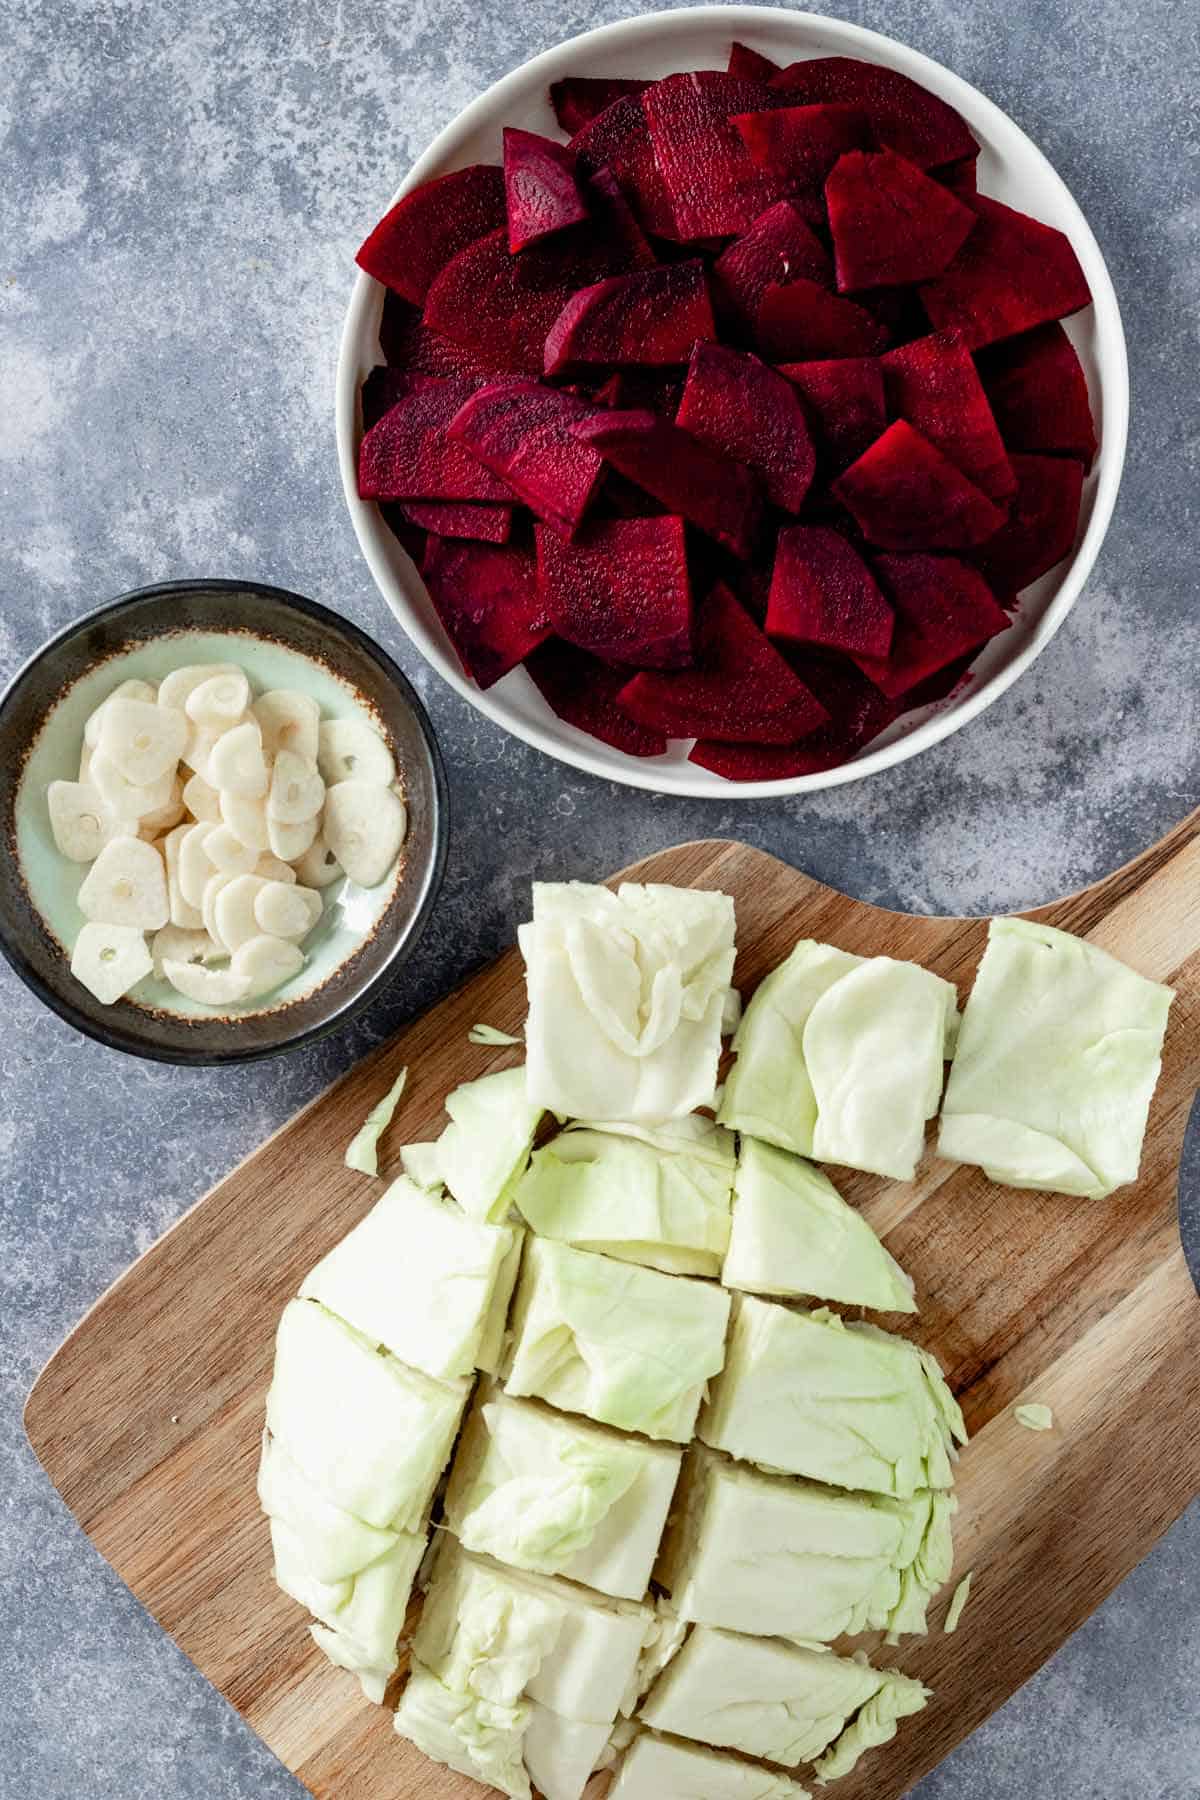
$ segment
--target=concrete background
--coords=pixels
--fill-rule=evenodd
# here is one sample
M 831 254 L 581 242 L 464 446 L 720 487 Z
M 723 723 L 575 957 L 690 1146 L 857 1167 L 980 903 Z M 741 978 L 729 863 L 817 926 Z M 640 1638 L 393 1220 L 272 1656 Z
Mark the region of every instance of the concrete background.
M 101 1290 L 205 1188 L 356 1057 L 511 937 L 533 875 L 592 877 L 690 835 L 738 833 L 866 900 L 913 909 L 983 911 L 1041 901 L 1094 879 L 1161 836 L 1199 797 L 1196 356 L 1200 277 L 1196 110 L 1200 11 L 1165 0 L 873 0 L 829 9 L 907 39 L 980 85 L 1043 145 L 1083 204 L 1108 258 L 1128 322 L 1135 402 L 1130 456 L 1118 514 L 1087 594 L 1031 675 L 964 733 L 889 775 L 811 799 L 749 805 L 669 802 L 576 776 L 491 729 L 423 668 L 395 628 L 359 557 L 338 491 L 331 422 L 332 366 L 356 248 L 411 158 L 464 103 L 521 58 L 624 10 L 619 0 L 528 0 L 520 9 L 431 0 L 404 6 L 189 0 L 100 4 L 0 0 L 0 677 L 79 611 L 136 584 L 190 574 L 243 575 L 297 588 L 344 610 L 391 647 L 424 693 L 451 770 L 455 843 L 434 926 L 400 983 L 359 1025 L 304 1056 L 236 1073 L 178 1071 L 130 1062 L 73 1036 L 0 970 L 0 1792 L 8 1797 L 271 1800 L 300 1792 L 94 1556 L 36 1467 L 19 1427 L 22 1398 L 46 1356 Z M 1200 1511 L 1193 1512 L 1055 1660 L 919 1790 L 923 1800 L 1196 1800 L 1200 1793 Z

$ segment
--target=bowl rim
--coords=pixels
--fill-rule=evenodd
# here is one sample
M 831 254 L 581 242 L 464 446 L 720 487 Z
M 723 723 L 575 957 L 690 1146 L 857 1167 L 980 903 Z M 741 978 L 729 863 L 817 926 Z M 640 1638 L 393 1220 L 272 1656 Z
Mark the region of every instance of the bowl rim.
M 1088 581 L 1112 518 L 1125 464 L 1130 404 L 1128 356 L 1119 303 L 1102 251 L 1079 203 L 1046 155 L 1020 125 L 981 90 L 935 59 L 886 34 L 826 14 L 719 3 L 658 11 L 603 25 L 561 41 L 521 63 L 479 94 L 438 132 L 401 181 L 389 206 L 456 156 L 469 136 L 489 122 L 535 78 L 558 78 L 564 58 L 621 49 L 658 34 L 682 35 L 691 27 L 752 36 L 766 24 L 833 31 L 842 38 L 841 53 L 860 52 L 929 85 L 950 103 L 1005 134 L 1015 133 L 1071 222 L 1070 238 L 1091 288 L 1098 335 L 1110 341 L 1097 357 L 1103 386 L 1104 424 L 1091 517 L 1056 590 L 1022 646 L 1002 668 L 899 739 L 828 771 L 773 780 L 734 782 L 690 764 L 672 765 L 679 772 L 669 785 L 659 785 L 655 763 L 626 756 L 611 765 L 586 739 L 565 742 L 548 725 L 519 717 L 467 678 L 439 626 L 437 635 L 420 619 L 384 553 L 385 529 L 376 504 L 359 499 L 356 476 L 358 363 L 365 315 L 379 284 L 360 269 L 354 282 L 341 336 L 335 383 L 335 432 L 344 495 L 362 554 L 389 609 L 425 661 L 472 707 L 513 736 L 572 768 L 630 787 L 674 797 L 729 801 L 788 797 L 852 783 L 901 763 L 957 732 L 1001 697 L 1033 663 L 1061 626 Z
M 58 630 L 24 660 L 0 690 L 0 720 L 27 675 L 78 634 L 139 604 L 195 593 L 243 593 L 263 596 L 348 636 L 367 657 L 376 662 L 411 711 L 429 756 L 434 800 L 431 856 L 419 905 L 385 963 L 360 993 L 347 1000 L 334 1014 L 276 1042 L 219 1051 L 162 1046 L 141 1041 L 134 1030 L 119 1032 L 96 1022 L 42 979 L 0 921 L 0 955 L 27 988 L 59 1017 L 84 1036 L 122 1054 L 169 1065 L 193 1067 L 225 1066 L 262 1061 L 314 1044 L 358 1017 L 405 964 L 423 934 L 443 883 L 450 837 L 448 784 L 443 757 L 427 711 L 413 685 L 391 656 L 351 619 L 316 601 L 288 589 L 249 579 L 202 577 L 157 583 L 127 591 L 81 615 Z

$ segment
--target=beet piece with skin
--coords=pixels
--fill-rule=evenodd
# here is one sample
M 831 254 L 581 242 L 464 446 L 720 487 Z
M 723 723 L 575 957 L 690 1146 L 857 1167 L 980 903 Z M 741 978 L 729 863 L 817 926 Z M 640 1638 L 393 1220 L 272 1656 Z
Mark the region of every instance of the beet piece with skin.
M 825 181 L 825 193 L 839 292 L 853 292 L 880 287 L 913 285 L 936 276 L 947 267 L 977 223 L 973 209 L 894 151 L 866 152 L 855 150 L 842 156 Z
M 1010 450 L 1036 454 L 1054 453 L 1076 457 L 1090 470 L 1097 444 L 1086 379 L 1073 344 L 1062 326 L 1053 322 L 979 353 L 978 370 L 1001 435 Z
M 791 744 L 823 724 L 829 715 L 723 584 L 718 583 L 697 610 L 695 668 L 673 672 L 640 673 L 619 693 L 619 705 L 637 722 L 675 737 L 711 737 L 727 742 Z
M 819 104 L 776 108 L 735 116 L 733 121 L 753 161 L 799 205 L 811 221 L 823 226 L 827 217 L 823 192 L 827 177 L 847 151 L 874 148 L 876 140 L 867 117 L 860 108 L 842 105 Z
M 462 503 L 441 501 L 413 502 L 398 503 L 401 510 L 411 523 L 440 537 L 455 538 L 502 544 L 511 537 L 513 510 L 510 505 L 469 502 Z
M 423 377 L 408 377 L 409 392 L 395 403 L 361 439 L 358 462 L 359 497 L 370 500 L 427 500 L 509 502 L 511 492 L 468 451 L 447 437 L 447 426 L 474 390 L 475 383 Z
M 734 40 L 731 46 L 727 68 L 727 74 L 740 80 L 757 82 L 767 84 L 781 71 L 779 65 L 751 47 Z
M 752 334 L 763 297 L 770 286 L 805 278 L 824 288 L 833 289 L 832 260 L 795 203 L 785 199 L 772 206 L 723 252 L 713 267 L 712 287 L 717 309 L 744 334 Z
M 628 669 L 612 665 L 560 638 L 552 637 L 533 651 L 524 664 L 538 689 L 556 715 L 576 728 L 625 753 L 642 758 L 662 754 L 668 749 L 666 736 L 635 723 L 617 704 L 616 696 L 629 680 Z
M 467 674 L 484 690 L 520 663 L 549 635 L 538 589 L 535 562 L 531 551 L 517 546 L 472 543 L 429 537 L 422 573 L 433 605 Z
M 1083 478 L 1083 463 L 1069 457 L 1014 454 L 1011 460 L 1018 487 L 1006 523 L 972 557 L 993 589 L 1001 593 L 1019 593 L 1072 552 L 1078 527 Z
M 544 526 L 535 527 L 538 579 L 543 610 L 558 636 L 596 655 L 634 667 L 678 669 L 692 660 L 692 605 L 683 520 L 666 516 L 649 519 L 595 521 L 569 544 Z
M 571 137 L 616 102 L 624 97 L 639 95 L 651 83 L 645 79 L 618 77 L 589 78 L 569 76 L 551 84 L 549 91 L 551 101 L 559 127 Z
M 667 365 L 686 362 L 697 339 L 716 338 L 704 264 L 696 259 L 612 277 L 581 289 L 568 300 L 547 333 L 544 351 L 545 373 L 554 374 L 576 365 L 625 363 Z
M 688 759 L 734 781 L 786 779 L 839 767 L 882 732 L 897 717 L 898 709 L 847 658 L 807 654 L 787 656 L 791 666 L 827 709 L 830 719 L 793 747 L 724 744 L 709 740 L 698 741 Z
M 439 271 L 465 247 L 495 230 L 504 220 L 504 179 L 499 167 L 477 164 L 428 181 L 401 198 L 379 223 L 357 251 L 356 262 L 367 273 L 414 304 L 421 304 Z
M 716 344 L 700 343 L 694 348 L 676 423 L 720 453 L 747 465 L 760 476 L 767 498 L 786 512 L 798 512 L 811 485 L 816 458 L 803 406 L 794 387 L 753 355 Z
M 767 287 L 758 311 L 756 326 L 757 346 L 768 362 L 782 362 L 873 355 L 883 350 L 889 342 L 889 332 L 876 318 L 853 302 L 830 293 L 810 280 L 799 279 Z
M 1016 484 L 1005 447 L 972 357 L 957 333 L 937 333 L 888 352 L 880 361 L 889 416 L 906 420 L 994 501 L 1003 502 L 1013 493 Z
M 969 348 L 975 349 L 1078 311 L 1091 302 L 1090 290 L 1069 239 L 1061 232 L 981 194 L 971 202 L 978 222 L 953 261 L 936 279 L 921 286 L 919 295 L 934 328 L 959 327 Z
M 771 87 L 712 71 L 704 70 L 670 76 L 648 88 L 641 99 L 655 158 L 670 203 L 672 226 L 665 234 L 686 242 L 743 232 L 784 193 L 779 183 L 755 164 L 731 117 L 756 111 L 773 104 Z
M 577 529 L 594 495 L 602 473 L 601 456 L 571 436 L 571 425 L 592 415 L 594 406 L 586 401 L 525 378 L 484 386 L 468 399 L 448 427 L 450 438 L 464 446 L 538 516 L 567 537 Z
M 1004 522 L 1004 513 L 941 452 L 903 420 L 898 420 L 833 483 L 832 494 L 848 509 L 870 543 L 891 550 L 962 549 L 977 545 L 993 535 Z
M 924 169 L 975 156 L 979 149 L 964 120 L 953 108 L 918 83 L 890 68 L 848 57 L 827 57 L 792 63 L 772 80 L 772 87 L 787 94 L 797 103 L 834 103 L 860 106 L 868 115 L 880 144 L 899 153 Z
M 588 211 L 576 177 L 574 155 L 569 147 L 535 133 L 513 128 L 503 129 L 503 164 L 509 248 L 514 255 L 534 242 L 587 219 Z
M 887 423 L 883 378 L 878 358 L 844 358 L 779 364 L 778 372 L 798 388 L 814 428 L 819 453 L 829 472 L 836 474 L 858 458 L 884 431 Z
M 643 106 L 643 89 L 623 95 L 584 125 L 570 141 L 580 172 L 593 174 L 606 167 L 626 195 L 643 229 L 664 236 L 672 236 L 672 215 L 669 199 L 656 161 Z
M 600 412 L 572 428 L 579 440 L 597 450 L 610 465 L 666 506 L 711 536 L 741 559 L 750 555 L 760 518 L 761 496 L 757 478 L 744 466 L 721 455 L 676 425 L 648 411 Z
M 790 526 L 779 533 L 765 626 L 768 636 L 802 646 L 816 647 L 879 660 L 886 659 L 892 641 L 894 616 L 867 565 L 841 534 L 824 526 Z
M 1009 627 L 1010 621 L 977 570 L 957 558 L 920 554 L 879 556 L 875 561 L 875 572 L 897 616 L 892 646 L 886 661 L 855 657 L 866 676 L 890 699 L 900 698 Z

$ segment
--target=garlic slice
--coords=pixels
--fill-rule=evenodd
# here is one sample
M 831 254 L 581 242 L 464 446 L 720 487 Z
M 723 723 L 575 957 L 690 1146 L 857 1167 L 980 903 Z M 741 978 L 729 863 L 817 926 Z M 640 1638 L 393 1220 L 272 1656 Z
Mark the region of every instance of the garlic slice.
M 295 944 L 269 934 L 261 934 L 247 940 L 234 952 L 231 968 L 238 976 L 249 978 L 251 984 L 249 996 L 256 998 L 274 990 L 300 972 L 305 962 L 303 954 Z
M 253 798 L 260 798 L 268 792 L 269 775 L 262 747 L 261 732 L 255 720 L 247 719 L 218 736 L 209 753 L 206 768 L 206 780 L 218 789 Z
M 185 808 L 182 796 L 182 786 L 177 775 L 173 779 L 170 798 L 165 804 L 141 815 L 139 827 L 139 835 L 155 834 L 167 831 L 179 824 L 185 818 Z
M 323 911 L 320 893 L 307 887 L 276 882 L 265 882 L 254 898 L 254 915 L 260 931 L 279 938 L 294 940 L 302 939 L 313 927 Z
M 205 853 L 216 869 L 233 874 L 245 874 L 255 872 L 259 852 L 245 844 L 232 832 L 228 825 L 222 823 L 215 825 L 205 841 Z
M 152 960 L 142 932 L 137 927 L 108 923 L 90 922 L 81 927 L 75 942 L 70 965 L 72 974 L 102 1004 L 111 1005 L 128 993 L 152 969 Z
M 132 836 L 119 836 L 112 839 L 100 852 L 79 889 L 78 904 L 86 919 L 106 924 L 128 926 L 141 931 L 158 929 L 169 921 L 169 910 L 164 859 L 156 849 Z
M 281 750 L 275 758 L 267 804 L 268 817 L 285 824 L 298 824 L 319 815 L 325 798 L 325 785 L 315 765 L 291 751 Z
M 309 887 L 323 889 L 341 878 L 345 872 L 325 840 L 324 834 L 319 831 L 310 848 L 300 856 L 294 859 L 296 875 Z
M 168 772 L 173 780 L 178 761 L 189 739 L 188 721 L 181 711 L 142 700 L 118 696 L 109 700 L 104 707 L 96 748 L 129 782 L 138 787 L 146 787 L 158 781 Z
M 200 685 L 216 676 L 240 674 L 237 665 L 230 663 L 184 665 L 165 676 L 158 689 L 158 697 L 160 704 L 184 710 L 189 697 Z
M 97 749 L 93 755 L 89 769 L 89 778 L 109 812 L 119 819 L 131 822 L 168 805 L 172 796 L 174 777 L 170 768 L 157 780 L 147 785 L 134 785 L 101 750 Z
M 179 861 L 182 841 L 194 827 L 185 823 L 168 832 L 161 843 L 166 869 L 170 926 L 181 930 L 197 930 L 203 921 L 198 907 L 185 898 L 180 883 Z
M 184 707 L 188 717 L 198 725 L 219 731 L 227 729 L 241 720 L 250 703 L 250 691 L 248 679 L 242 670 L 232 666 L 227 670 L 211 676 L 197 685 L 187 696 Z
M 194 820 L 205 822 L 220 822 L 219 791 L 201 774 L 195 773 L 183 784 L 182 795 L 183 803 Z
M 281 750 L 291 751 L 309 762 L 316 762 L 318 754 L 318 729 L 320 721 L 320 709 L 316 701 L 300 691 L 286 690 L 270 690 L 254 701 L 251 710 L 261 729 L 265 755 L 273 759 Z
M 47 790 L 47 801 L 51 830 L 55 844 L 60 853 L 75 862 L 92 862 L 120 828 L 104 806 L 99 794 L 89 783 L 61 781 L 51 782 Z
M 243 843 L 261 854 L 268 851 L 266 803 L 263 799 L 235 793 L 223 788 L 219 793 L 222 820 Z
M 269 843 L 273 854 L 287 864 L 293 862 L 305 854 L 317 837 L 320 824 L 319 813 L 300 823 L 290 824 L 271 818 L 268 810 L 267 826 Z
M 383 880 L 403 844 L 407 826 L 407 809 L 391 789 L 353 780 L 339 783 L 327 789 L 324 817 L 324 838 L 352 881 L 363 887 L 374 887 Z
M 180 993 L 197 1002 L 212 1006 L 224 1006 L 240 1002 L 250 996 L 251 982 L 249 977 L 233 973 L 232 969 L 207 969 L 191 962 L 164 959 L 163 972 L 167 979 Z
M 297 881 L 296 871 L 286 862 L 281 860 L 276 856 L 268 853 L 260 855 L 253 872 L 265 881 L 275 881 L 291 885 Z
M 98 742 L 105 709 L 110 701 L 117 698 L 129 698 L 152 704 L 156 701 L 158 692 L 152 684 L 138 679 L 130 679 L 121 682 L 89 716 L 84 727 L 84 748 L 95 749 Z
M 362 720 L 353 718 L 322 720 L 319 729 L 318 767 L 328 786 L 354 779 L 387 787 L 394 781 L 396 772 L 391 751 L 380 735 Z
M 213 904 L 214 934 L 232 953 L 252 937 L 260 934 L 261 928 L 255 916 L 256 898 L 265 885 L 258 877 L 248 874 L 234 876 L 216 894 Z
M 201 907 L 205 886 L 215 871 L 215 866 L 207 855 L 205 847 L 207 838 L 215 827 L 211 824 L 202 822 L 186 828 L 183 835 L 177 839 L 178 877 L 182 899 L 194 908 Z
M 155 934 L 150 949 L 155 974 L 162 978 L 164 960 L 169 959 L 177 961 L 207 965 L 224 960 L 228 953 L 202 929 L 188 929 L 169 924 Z
M 209 879 L 205 886 L 201 908 L 203 928 L 218 943 L 223 944 L 217 925 L 215 909 L 217 900 L 224 888 L 240 877 L 224 872 L 215 872 Z M 230 946 L 223 946 L 228 950 Z

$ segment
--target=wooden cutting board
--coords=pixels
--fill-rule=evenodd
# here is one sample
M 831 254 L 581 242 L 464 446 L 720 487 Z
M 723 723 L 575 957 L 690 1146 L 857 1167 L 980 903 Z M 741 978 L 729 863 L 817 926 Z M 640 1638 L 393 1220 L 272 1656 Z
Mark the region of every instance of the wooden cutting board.
M 1200 812 L 1144 857 L 1091 890 L 1035 915 L 1081 934 L 1177 991 L 1138 1184 L 1101 1203 L 996 1188 L 979 1173 L 928 1158 L 911 1185 L 851 1174 L 840 1183 L 916 1279 L 923 1307 L 914 1333 L 937 1354 L 963 1404 L 973 1440 L 961 1462 L 956 1575 L 974 1569 L 972 1598 L 955 1637 L 940 1633 L 946 1596 L 934 1606 L 935 1634 L 882 1655 L 929 1682 L 937 1698 L 839 1788 L 840 1800 L 895 1800 L 1012 1693 L 1079 1625 L 1200 1490 L 1200 1307 L 1179 1246 L 1175 1185 L 1180 1145 L 1200 1065 Z M 516 1053 L 471 1047 L 465 1033 L 476 1020 L 516 1031 L 525 1013 L 521 962 L 511 951 L 425 1015 L 299 1114 L 205 1197 L 110 1289 L 49 1363 L 29 1399 L 25 1422 L 36 1453 L 87 1533 L 152 1614 L 314 1795 L 349 1800 L 466 1800 L 482 1790 L 423 1759 L 312 1647 L 299 1610 L 275 1591 L 253 1482 L 277 1316 L 305 1272 L 372 1205 L 382 1188 L 343 1168 L 343 1146 L 403 1063 L 412 1073 L 392 1143 L 434 1135 L 451 1086 L 512 1062 Z M 967 990 L 985 939 L 985 922 L 894 915 L 843 897 L 764 854 L 736 843 L 707 841 L 664 851 L 627 872 L 639 879 L 727 890 L 737 901 L 739 983 L 746 993 L 803 936 L 922 962 Z M 1023 1398 L 1051 1405 L 1054 1431 L 1037 1435 L 1015 1424 L 1010 1407 Z

